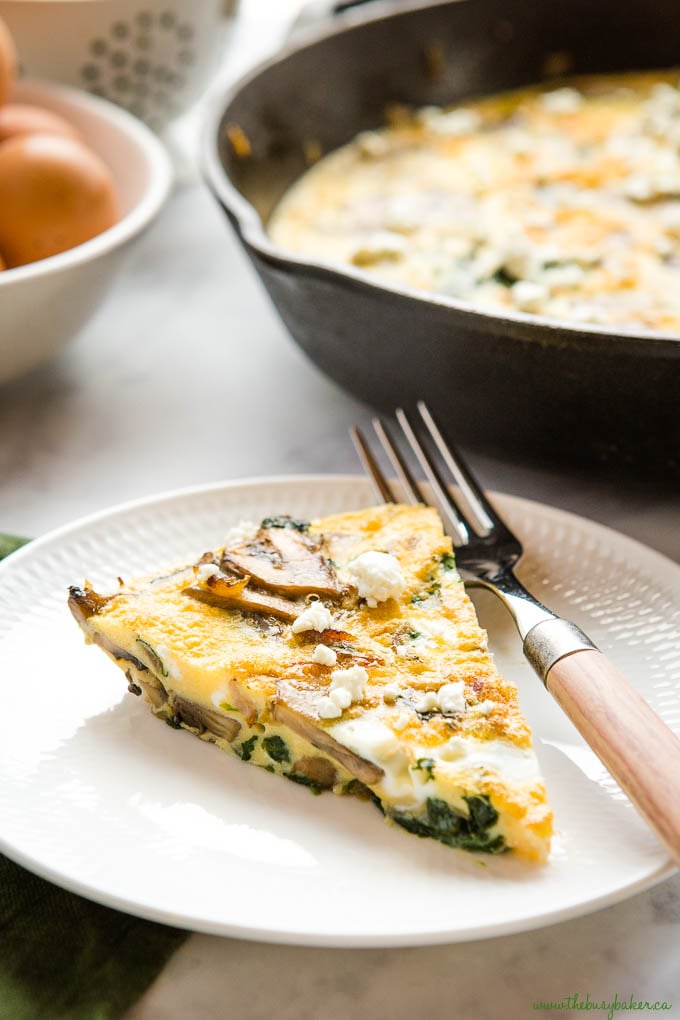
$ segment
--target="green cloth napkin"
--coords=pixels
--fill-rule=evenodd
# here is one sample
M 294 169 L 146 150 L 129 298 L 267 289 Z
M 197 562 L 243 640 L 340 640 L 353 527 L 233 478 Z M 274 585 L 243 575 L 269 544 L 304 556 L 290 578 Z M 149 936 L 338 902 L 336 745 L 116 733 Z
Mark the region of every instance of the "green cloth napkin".
M 29 539 L 22 537 L 0 533 L 0 560 L 4 558 L 22 546 L 28 543 Z
M 143 993 L 187 936 L 187 932 L 142 920 L 94 903 L 41 879 L 0 855 L 0 1020 L 112 1020 L 121 1016 Z M 0 534 L 0 560 L 23 545 L 28 539 Z

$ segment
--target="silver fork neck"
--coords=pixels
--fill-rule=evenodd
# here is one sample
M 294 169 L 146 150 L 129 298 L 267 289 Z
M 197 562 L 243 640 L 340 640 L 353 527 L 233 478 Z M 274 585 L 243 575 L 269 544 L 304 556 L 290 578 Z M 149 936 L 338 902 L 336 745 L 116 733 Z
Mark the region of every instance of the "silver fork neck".
M 493 580 L 467 574 L 465 570 L 461 568 L 460 573 L 467 588 L 480 587 L 487 589 L 497 596 L 503 603 L 511 614 L 523 641 L 531 629 L 540 623 L 557 619 L 556 615 L 546 608 L 528 592 L 510 570 L 504 571 L 502 575 L 497 575 Z
M 523 642 L 523 652 L 535 671 L 545 683 L 550 670 L 555 663 L 566 656 L 579 651 L 596 649 L 596 647 L 578 626 L 567 620 L 558 617 L 539 602 L 527 591 L 510 570 L 505 571 L 492 581 L 477 577 L 466 577 L 466 571 L 460 570 L 467 587 L 481 587 L 490 590 L 501 600 L 511 614 Z

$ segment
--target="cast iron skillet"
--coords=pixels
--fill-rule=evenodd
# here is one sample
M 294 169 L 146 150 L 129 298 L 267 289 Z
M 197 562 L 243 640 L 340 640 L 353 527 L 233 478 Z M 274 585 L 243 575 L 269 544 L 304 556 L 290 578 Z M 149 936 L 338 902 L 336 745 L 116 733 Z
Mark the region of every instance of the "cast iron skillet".
M 213 107 L 204 138 L 204 163 L 208 182 L 235 228 L 288 329 L 313 361 L 348 390 L 385 411 L 423 396 L 461 442 L 496 452 L 634 464 L 636 468 L 680 471 L 680 337 L 648 331 L 624 332 L 524 315 L 483 311 L 461 301 L 376 282 L 357 270 L 290 255 L 272 243 L 264 229 L 268 215 L 289 184 L 304 171 L 311 142 L 327 152 L 350 140 L 358 131 L 382 124 L 387 103 L 444 105 L 463 97 L 493 92 L 540 80 L 554 67 L 582 73 L 680 65 L 680 10 L 675 0 L 440 0 L 429 4 L 377 2 L 352 11 L 297 40 L 280 55 L 249 73 Z M 252 147 L 247 157 L 235 151 L 233 125 L 244 133 Z

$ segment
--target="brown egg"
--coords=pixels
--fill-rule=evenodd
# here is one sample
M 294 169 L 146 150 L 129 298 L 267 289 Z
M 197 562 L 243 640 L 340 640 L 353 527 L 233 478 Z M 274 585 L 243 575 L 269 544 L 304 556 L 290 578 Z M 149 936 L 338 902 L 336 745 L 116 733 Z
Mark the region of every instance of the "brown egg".
M 12 138 L 0 145 L 0 250 L 9 269 L 65 251 L 95 236 L 113 225 L 118 219 L 117 197 L 111 173 L 101 159 L 82 143 L 70 138 L 38 134 Z
M 12 137 L 33 134 L 42 134 L 57 135 L 82 140 L 74 126 L 58 115 L 40 107 L 21 103 L 8 103 L 0 107 L 0 144 Z
M 12 37 L 4 21 L 0 17 L 0 104 L 5 103 L 10 96 L 14 83 L 16 72 L 17 60 L 16 51 Z

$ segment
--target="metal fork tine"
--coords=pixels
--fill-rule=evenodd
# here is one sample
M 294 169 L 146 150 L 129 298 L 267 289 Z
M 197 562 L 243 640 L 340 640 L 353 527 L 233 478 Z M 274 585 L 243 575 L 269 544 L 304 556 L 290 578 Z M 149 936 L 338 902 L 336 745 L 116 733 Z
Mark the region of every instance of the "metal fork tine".
M 360 430 L 353 426 L 350 430 L 350 435 L 358 455 L 366 471 L 371 475 L 383 501 L 387 503 L 394 503 L 398 502 L 390 486 L 378 465 Z
M 504 526 L 502 521 L 484 494 L 460 453 L 454 446 L 445 440 L 424 401 L 418 401 L 417 407 L 423 421 L 442 459 L 453 476 L 470 508 L 485 531 L 490 531 Z
M 395 414 L 405 436 L 428 480 L 435 494 L 443 515 L 448 521 L 451 527 L 458 536 L 461 544 L 465 545 L 470 541 L 472 530 L 467 520 L 453 499 L 436 468 L 417 437 L 404 411 L 400 408 L 396 410 Z
M 372 424 L 381 445 L 403 485 L 410 503 L 415 504 L 424 502 L 423 497 L 406 463 L 394 442 L 387 428 L 380 418 L 373 418 Z

